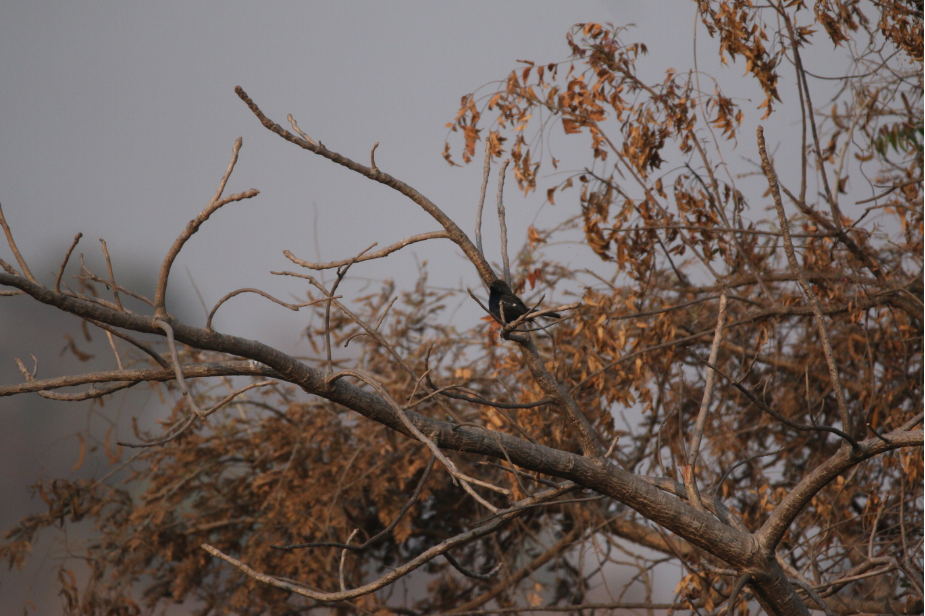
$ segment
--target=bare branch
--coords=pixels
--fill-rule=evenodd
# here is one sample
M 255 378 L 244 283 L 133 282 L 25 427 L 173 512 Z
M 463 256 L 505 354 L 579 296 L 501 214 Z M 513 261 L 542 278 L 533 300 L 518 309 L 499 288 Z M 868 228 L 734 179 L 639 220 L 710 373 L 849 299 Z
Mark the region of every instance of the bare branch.
M 370 376 L 358 370 L 344 370 L 328 377 L 331 382 L 349 375 L 361 380 L 371 386 L 395 411 L 407 429 L 422 443 L 428 447 L 432 453 L 444 466 L 454 478 L 459 480 L 463 489 L 478 502 L 495 514 L 499 511 L 496 507 L 481 497 L 469 485 L 470 483 L 484 487 L 507 496 L 511 496 L 511 491 L 470 477 L 460 472 L 454 463 L 442 453 L 437 445 L 420 431 L 408 417 L 404 409 L 394 400 L 380 383 Z
M 411 244 L 431 239 L 450 239 L 449 234 L 445 231 L 435 231 L 409 237 L 387 247 L 368 254 L 364 251 L 359 258 L 355 257 L 338 261 L 323 263 L 314 263 L 303 260 L 296 257 L 288 250 L 284 250 L 283 254 L 294 263 L 303 267 L 314 270 L 322 270 L 338 268 L 355 262 L 357 263 L 375 259 L 382 258 Z
M 319 143 L 313 143 L 294 135 L 269 119 L 239 85 L 234 91 L 248 106 L 258 119 L 266 128 L 292 143 L 341 165 L 370 179 L 384 184 L 406 196 L 432 216 L 447 232 L 451 240 L 458 245 L 469 260 L 476 267 L 482 280 L 487 283 L 494 279 L 494 272 L 476 247 L 460 228 L 441 210 L 432 202 L 409 185 L 379 170 L 372 170 L 326 148 Z
M 186 383 L 177 351 L 173 328 L 165 321 L 156 318 L 154 324 L 165 332 L 167 338 L 177 382 L 179 388 L 186 398 L 192 410 L 200 417 L 204 417 L 204 412 L 197 405 L 193 396 Z
M 822 598 L 809 584 L 798 579 L 790 578 L 789 581 L 806 592 L 809 596 L 817 605 L 820 608 L 825 612 L 826 616 L 836 616 L 835 614 Z
M 378 169 L 376 165 L 375 158 L 375 152 L 379 145 L 379 142 L 377 141 L 372 148 L 370 155 L 371 162 L 370 169 L 375 172 L 378 172 Z
M 196 218 L 189 222 L 184 230 L 175 241 L 165 258 L 160 270 L 155 297 L 155 314 L 162 319 L 166 314 L 165 302 L 167 282 L 171 266 L 184 245 L 189 239 L 212 214 L 226 204 L 255 197 L 260 193 L 257 189 L 251 189 L 222 199 L 221 195 L 237 161 L 239 151 L 243 143 L 240 137 L 235 142 L 230 163 L 212 200 Z
M 772 552 L 796 517 L 816 494 L 838 475 L 864 461 L 886 452 L 907 447 L 922 446 L 925 442 L 925 433 L 921 431 L 894 430 L 888 434 L 889 442 L 874 438 L 860 442 L 857 448 L 841 448 L 832 456 L 810 472 L 789 492 L 772 512 L 756 534 L 757 539 L 764 549 L 768 549 Z
M 811 305 L 815 316 L 822 340 L 824 353 L 828 367 L 840 413 L 844 432 L 851 432 L 853 428 L 850 423 L 848 413 L 847 404 L 841 384 L 828 330 L 819 301 L 803 274 L 796 257 L 792 242 L 789 233 L 789 227 L 779 190 L 776 173 L 767 155 L 764 138 L 763 127 L 759 126 L 757 130 L 759 151 L 762 163 L 762 167 L 767 178 L 774 200 L 784 238 L 785 250 L 791 270 L 798 279 L 801 288 L 806 298 Z M 833 207 L 837 207 L 832 201 Z M 815 124 L 813 130 L 815 134 Z
M 297 133 L 307 142 L 311 144 L 323 147 L 320 143 L 312 139 L 299 128 L 296 121 L 292 115 L 288 113 L 287 118 L 291 125 L 293 129 Z
M 267 293 L 258 289 L 252 288 L 242 288 L 229 293 L 219 300 L 210 312 L 208 316 L 205 329 L 212 330 L 212 320 L 219 307 L 225 302 L 233 297 L 243 293 L 254 293 L 266 298 L 277 304 L 296 312 L 301 308 L 332 300 L 332 298 L 323 298 L 299 304 L 292 304 L 285 302 L 273 297 Z M 334 299 L 342 297 L 336 295 Z
M 60 292 L 60 287 L 61 279 L 67 264 L 72 253 L 82 236 L 82 233 L 77 233 L 71 245 L 67 251 L 58 273 L 56 278 L 55 287 L 55 292 Z
M 700 454 L 700 447 L 712 398 L 715 381 L 715 374 L 712 369 L 707 368 L 703 397 L 693 433 L 690 442 L 685 481 L 688 494 L 688 499 L 695 508 L 702 510 L 703 507 L 696 481 L 696 469 Z M 727 296 L 725 292 L 720 295 L 716 328 L 708 362 L 712 365 L 717 364 L 719 350 L 723 339 L 726 317 Z
M 503 567 L 503 562 L 499 562 L 490 570 L 484 574 L 480 574 L 470 571 L 461 565 L 450 552 L 445 552 L 443 555 L 452 566 L 459 572 L 465 576 L 482 581 L 490 581 L 494 576 Z
M 25 383 L 17 385 L 0 386 L 0 397 L 9 396 L 25 393 L 43 391 L 95 383 L 121 383 L 164 382 L 176 379 L 176 373 L 173 368 L 161 369 L 148 368 L 148 369 L 105 371 L 40 380 L 29 380 Z M 186 378 L 199 378 L 229 376 L 260 376 L 280 378 L 279 374 L 270 368 L 249 360 L 234 360 L 230 361 L 182 365 L 182 372 Z
M 342 550 L 341 555 L 339 569 L 339 575 L 340 589 L 342 593 L 346 593 L 346 588 L 344 576 L 344 571 L 346 556 L 348 550 L 346 548 Z M 355 528 L 351 533 L 346 542 L 346 545 L 349 546 L 350 542 L 357 533 L 359 529 Z
M 30 282 L 37 283 L 29 268 L 21 254 L 14 240 L 9 226 L 2 211 L 2 206 L 0 206 L 0 224 L 4 231 L 9 245 L 17 261 L 22 269 L 25 276 Z
M 124 333 L 104 323 L 90 319 L 84 319 L 88 322 L 105 331 L 109 334 L 125 340 L 151 357 L 160 365 L 165 368 L 170 368 L 170 364 L 162 356 L 147 345 Z
M 110 255 L 109 254 L 107 245 L 104 239 L 100 238 L 100 242 L 101 242 L 107 265 L 109 277 L 109 286 L 111 287 L 114 297 L 116 305 L 120 311 L 125 309 L 122 306 L 115 281 Z
M 496 199 L 500 228 L 501 247 L 503 267 L 503 278 L 510 288 L 512 285 L 512 281 L 508 253 L 507 231 L 503 201 L 503 190 L 507 167 L 510 163 L 510 159 L 506 159 L 500 166 L 498 178 L 498 187 Z
M 490 138 L 486 140 L 484 167 L 483 168 L 483 178 L 480 193 L 479 203 L 477 209 L 475 230 L 476 246 L 479 253 L 484 254 L 482 243 L 482 216 L 484 203 L 486 195 L 489 176 L 490 172 L 491 154 L 491 143 Z
M 425 551 L 415 558 L 373 582 L 348 591 L 332 593 L 319 592 L 297 583 L 257 572 L 238 560 L 225 554 L 208 544 L 202 544 L 202 548 L 214 556 L 222 559 L 254 579 L 291 592 L 314 599 L 327 602 L 339 601 L 365 595 L 384 587 L 405 576 L 436 557 L 454 548 L 471 542 L 492 533 L 523 513 L 525 505 L 551 500 L 575 488 L 571 486 L 550 490 L 525 499 L 506 510 L 489 522 L 469 531 L 455 536 Z

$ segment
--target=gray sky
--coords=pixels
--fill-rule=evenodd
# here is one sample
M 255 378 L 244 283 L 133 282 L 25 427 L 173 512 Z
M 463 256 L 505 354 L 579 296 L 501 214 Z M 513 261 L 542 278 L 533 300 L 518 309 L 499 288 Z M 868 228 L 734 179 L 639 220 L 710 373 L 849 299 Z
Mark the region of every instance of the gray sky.
M 526 2 L 251 3 L 233 2 L 80 3 L 6 2 L 0 5 L 0 201 L 32 271 L 49 283 L 75 233 L 85 233 L 79 250 L 98 273 L 104 272 L 98 238 L 107 239 L 117 280 L 134 282 L 149 297 L 162 257 L 184 225 L 206 205 L 226 167 L 235 138 L 242 136 L 245 144 L 227 193 L 257 187 L 260 197 L 223 208 L 190 241 L 173 268 L 167 306 L 195 325 L 205 322 L 186 269 L 210 306 L 231 289 L 254 285 L 284 298 L 303 293 L 304 286 L 268 275 L 271 270 L 298 269 L 280 254 L 285 248 L 306 259 L 334 260 L 351 256 L 376 241 L 383 246 L 413 234 L 437 229 L 436 223 L 401 195 L 301 150 L 265 130 L 232 91 L 240 84 L 272 119 L 282 124 L 291 112 L 304 130 L 336 152 L 365 163 L 376 140 L 378 167 L 419 189 L 471 233 L 481 176 L 481 163 L 453 169 L 442 160 L 443 142 L 461 96 L 490 81 L 504 78 L 518 59 L 552 62 L 566 58 L 565 34 L 573 23 L 591 21 L 638 25 L 625 39 L 646 41 L 651 52 L 643 64 L 658 72 L 691 67 L 694 3 L 667 1 Z M 28 484 L 42 476 L 75 476 L 78 434 L 90 421 L 85 406 L 46 402 L 34 397 L 0 398 L 2 456 L 0 529 L 41 506 L 37 499 L 29 500 Z M 88 369 L 58 355 L 66 332 L 76 333 L 77 320 L 37 308 L 25 298 L 0 298 L 0 378 L 4 384 L 21 380 L 11 357 L 40 356 L 39 378 Z M 289 351 L 308 351 L 296 339 L 305 318 L 251 296 L 228 303 L 216 319 L 217 330 L 260 339 Z M 416 260 L 428 260 L 432 281 L 444 286 L 479 285 L 474 272 L 447 243 L 407 250 L 355 273 L 407 283 L 416 275 Z M 48 571 L 57 552 L 44 541 L 27 573 L 0 571 L 0 615 L 19 613 L 26 597 L 52 613 L 59 604 L 37 565 Z M 522 199 L 510 179 L 507 201 L 512 246 L 519 246 L 531 221 L 549 225 L 577 211 L 572 203 L 542 208 L 543 192 Z M 713 66 L 714 46 L 701 31 L 701 68 Z M 488 248 L 496 250 L 494 218 L 487 216 Z M 590 250 L 569 247 L 568 259 L 590 259 Z M 13 262 L 11 251 L 3 244 L 0 258 Z M 456 318 L 479 318 L 477 311 L 462 312 Z M 728 74 L 738 79 L 742 66 Z

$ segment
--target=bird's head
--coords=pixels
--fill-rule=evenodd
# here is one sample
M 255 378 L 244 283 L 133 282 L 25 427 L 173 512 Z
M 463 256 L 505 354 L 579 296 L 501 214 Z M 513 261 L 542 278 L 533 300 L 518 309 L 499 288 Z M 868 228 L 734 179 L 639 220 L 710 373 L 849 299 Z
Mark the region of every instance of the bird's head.
M 489 284 L 490 290 L 495 291 L 501 293 L 512 293 L 511 289 L 504 280 L 500 279 L 496 279 Z

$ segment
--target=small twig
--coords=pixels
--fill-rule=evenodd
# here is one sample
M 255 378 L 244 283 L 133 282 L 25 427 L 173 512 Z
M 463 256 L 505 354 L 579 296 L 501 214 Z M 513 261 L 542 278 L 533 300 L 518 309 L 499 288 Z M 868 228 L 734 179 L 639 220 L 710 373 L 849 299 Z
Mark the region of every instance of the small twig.
M 223 399 L 205 411 L 203 416 L 206 417 L 214 413 L 226 405 L 240 395 L 254 388 L 278 385 L 277 381 L 269 380 L 256 383 L 253 383 L 242 388 L 234 391 Z
M 454 464 L 439 448 L 435 443 L 417 428 L 404 411 L 381 384 L 369 375 L 357 370 L 344 370 L 328 377 L 327 382 L 332 385 L 336 380 L 348 376 L 352 376 L 366 382 L 392 407 L 401 423 L 422 443 L 426 445 L 452 476 L 459 481 L 463 489 L 478 502 L 494 513 L 498 513 L 499 509 L 488 502 L 475 492 L 470 483 L 489 489 L 507 496 L 511 496 L 511 491 L 467 476 L 459 471 Z
M 189 429 L 197 417 L 196 413 L 190 413 L 179 428 L 177 428 L 174 432 L 163 438 L 158 440 L 144 443 L 133 443 L 117 441 L 118 445 L 131 448 L 150 448 L 166 444 L 175 440 Z
M 494 431 L 475 423 L 470 422 L 466 422 L 453 427 L 454 432 L 465 426 L 473 427 L 485 431 L 493 439 L 503 454 L 511 469 L 515 469 L 515 466 L 511 459 L 506 449 L 497 435 Z M 517 473 L 514 473 L 515 480 L 523 493 L 526 494 L 530 494 L 526 488 L 522 483 Z
M 26 278 L 31 282 L 38 284 L 21 254 L 12 236 L 11 230 L 6 221 L 2 211 L 2 207 L 0 207 L 0 223 L 5 233 L 9 245 L 23 271 Z
M 504 325 L 499 318 L 492 313 L 478 298 L 471 289 L 467 287 L 467 291 L 472 299 L 478 303 L 481 308 L 490 316 L 497 322 L 503 326 Z
M 154 307 L 154 302 L 141 294 L 136 293 L 120 285 L 111 283 L 111 282 L 98 276 L 89 270 L 83 260 L 83 256 L 81 253 L 82 273 L 86 275 L 73 276 L 78 280 L 88 280 L 101 283 L 108 288 L 114 288 L 122 294 L 130 296 L 150 306 Z M 125 312 L 131 313 L 131 310 L 124 309 Z
M 120 311 L 124 311 L 118 292 L 116 283 L 115 283 L 113 270 L 110 256 L 109 254 L 107 245 L 104 239 L 100 238 L 100 241 L 102 245 L 102 249 L 106 260 L 108 271 L 110 284 L 114 297 L 116 305 Z
M 29 270 L 29 267 L 16 246 L 16 242 L 13 241 L 13 233 L 10 229 L 10 225 L 6 224 L 6 219 L 3 215 L 3 208 L 0 206 L 0 224 L 3 228 L 3 232 L 6 233 L 6 240 L 15 257 L 27 279 L 31 282 L 38 284 L 38 282 Z
M 56 278 L 55 289 L 55 293 L 60 293 L 60 283 L 66 266 L 72 253 L 82 236 L 82 233 L 77 233 L 70 247 L 67 251 L 58 273 Z
M 781 422 L 790 427 L 799 431 L 808 431 L 829 432 L 834 434 L 847 441 L 855 451 L 861 450 L 858 442 L 849 435 L 842 431 L 829 426 L 812 426 L 799 424 L 785 417 L 764 403 L 752 392 L 714 365 L 711 366 L 707 360 L 703 359 L 697 355 L 693 354 L 694 358 L 711 367 L 720 375 L 727 379 L 733 386 L 749 398 L 749 400 L 762 410 Z
M 481 187 L 479 202 L 476 215 L 476 223 L 475 230 L 476 246 L 479 253 L 484 254 L 482 243 L 482 216 L 484 203 L 486 195 L 488 182 L 490 173 L 491 153 L 491 140 L 490 137 L 486 139 L 485 156 L 483 171 L 483 179 Z
M 147 354 L 158 363 L 161 367 L 170 368 L 170 364 L 158 353 L 145 344 L 122 332 L 121 332 L 109 325 L 92 319 L 86 318 L 85 320 L 110 334 L 120 338 L 126 341 Z
M 394 569 L 373 582 L 346 592 L 327 593 L 314 590 L 294 581 L 280 578 L 258 572 L 242 562 L 205 543 L 199 546 L 213 556 L 222 559 L 253 579 L 310 598 L 327 602 L 339 601 L 369 594 L 389 585 L 412 572 L 439 555 L 459 546 L 467 544 L 493 533 L 511 520 L 521 515 L 532 504 L 545 502 L 575 488 L 574 483 L 564 487 L 556 488 L 522 500 L 510 508 L 502 512 L 490 522 L 446 540 L 437 545 L 426 550 L 408 562 Z
M 334 269 L 355 262 L 359 263 L 364 261 L 381 258 L 414 243 L 431 239 L 449 239 L 450 237 L 446 231 L 435 231 L 409 237 L 389 246 L 372 253 L 364 254 L 359 258 L 353 258 L 325 263 L 316 263 L 310 262 L 297 258 L 289 250 L 284 250 L 283 253 L 289 260 L 303 267 L 314 270 L 319 270 Z
M 377 332 L 381 325 L 391 308 L 397 300 L 399 296 L 394 296 L 386 307 L 379 319 L 374 327 Z
M 750 235 L 757 235 L 771 237 L 782 237 L 783 233 L 753 229 L 743 229 L 731 227 L 719 227 L 699 225 L 652 225 L 654 226 L 632 227 L 617 229 L 612 229 L 611 232 L 616 233 L 625 233 L 637 231 L 668 230 L 687 230 Z M 793 233 L 790 237 L 807 238 L 822 238 L 837 237 L 838 233 Z
M 684 308 L 689 306 L 714 300 L 719 298 L 719 295 L 711 295 L 711 296 L 689 301 L 681 304 L 675 305 L 660 309 L 629 314 L 613 317 L 609 317 L 606 321 L 617 321 L 634 318 L 638 318 L 660 314 Z
M 310 144 L 319 146 L 323 147 L 320 143 L 315 141 L 302 131 L 298 126 L 296 121 L 292 115 L 288 113 L 287 118 L 295 132 L 297 133 Z
M 333 301 L 334 295 L 339 285 L 352 265 L 356 263 L 360 257 L 378 244 L 375 242 L 362 251 L 347 263 L 337 268 L 336 279 L 329 293 L 322 287 L 318 287 Z M 334 369 L 333 365 L 331 335 L 330 323 L 331 305 L 330 301 L 325 306 L 325 315 L 324 319 L 326 350 L 329 372 L 333 373 Z
M 208 331 L 212 331 L 212 320 L 219 307 L 228 300 L 237 295 L 244 293 L 254 293 L 262 296 L 277 304 L 297 312 L 300 308 L 313 305 L 333 299 L 343 297 L 341 296 L 335 296 L 335 298 L 323 298 L 300 304 L 290 304 L 273 297 L 264 291 L 254 288 L 242 288 L 227 294 L 217 302 L 208 315 L 207 321 L 205 329 Z
M 822 339 L 823 349 L 839 409 L 844 431 L 851 431 L 847 406 L 832 348 L 830 338 L 820 303 L 805 277 L 797 261 L 792 241 L 789 232 L 789 226 L 783 206 L 776 173 L 767 155 L 763 131 L 763 127 L 759 126 L 757 130 L 759 152 L 764 172 L 771 190 L 784 238 L 785 250 L 790 268 L 798 280 L 805 297 L 812 307 Z M 837 207 L 829 194 L 830 202 L 833 207 L 833 218 L 838 218 Z M 815 136 L 815 126 L 813 122 L 813 131 Z M 822 168 L 823 179 L 826 174 Z M 840 225 L 840 221 L 836 221 L 836 225 Z
M 395 295 L 386 307 L 382 314 L 373 328 L 374 331 L 378 331 L 381 325 L 391 308 L 399 297 Z M 351 341 L 358 337 L 365 335 L 370 335 L 363 332 L 358 332 L 345 340 L 344 345 L 345 349 Z
M 691 436 L 687 466 L 684 470 L 685 483 L 688 493 L 688 499 L 694 508 L 703 511 L 703 507 L 696 481 L 696 467 L 699 459 L 700 447 L 713 394 L 715 383 L 715 372 L 708 367 L 705 379 L 703 395 L 693 434 Z M 727 296 L 724 291 L 720 297 L 715 331 L 708 362 L 713 365 L 717 364 L 718 355 L 723 339 L 726 317 Z
M 720 491 L 722 488 L 723 483 L 728 476 L 738 468 L 755 460 L 782 452 L 790 446 L 786 446 L 771 452 L 756 455 L 740 461 L 735 464 L 723 474 L 714 489 L 714 497 L 719 498 Z
M 239 136 L 235 143 L 230 163 L 212 200 L 198 216 L 189 222 L 184 230 L 178 237 L 166 255 L 159 274 L 155 297 L 155 313 L 160 319 L 167 316 L 165 305 L 167 283 L 171 267 L 182 248 L 189 239 L 213 213 L 228 203 L 239 201 L 257 196 L 260 192 L 254 188 L 222 199 L 221 197 L 228 180 L 236 164 L 239 151 L 242 145 L 242 140 Z
M 201 416 L 191 412 L 181 427 L 171 434 L 159 440 L 145 443 L 138 443 L 118 442 L 119 445 L 132 448 L 149 448 L 165 444 L 177 439 L 192 425 L 197 417 L 204 419 L 224 406 L 238 396 L 253 388 L 275 385 L 279 384 L 275 381 L 262 381 L 264 382 L 254 383 L 231 393 L 231 394 L 201 414 Z
M 505 211 L 503 203 L 503 190 L 507 166 L 509 165 L 511 159 L 506 159 L 501 165 L 499 172 L 497 199 L 497 207 L 500 226 L 501 244 L 502 259 L 504 272 L 504 279 L 510 288 L 512 284 L 507 243 L 507 230 L 505 218 Z
M 729 616 L 734 616 L 738 597 L 745 585 L 751 582 L 752 578 L 750 573 L 746 572 L 739 576 L 736 580 L 729 597 L 727 605 L 726 614 Z
M 856 205 L 858 205 L 870 202 L 875 201 L 890 194 L 896 190 L 910 185 L 922 182 L 924 178 L 919 178 L 914 180 L 913 180 L 889 187 L 886 191 L 880 194 L 870 198 L 863 200 L 855 202 Z
M 881 434 L 872 426 L 870 422 L 866 422 L 866 426 L 870 432 L 871 432 L 879 439 L 883 442 L 887 444 L 891 444 L 891 441 Z
M 789 582 L 805 591 L 810 598 L 825 612 L 826 616 L 836 616 L 835 613 L 815 590 L 807 583 L 801 580 L 794 578 L 788 578 Z
M 176 379 L 175 370 L 168 364 L 166 368 L 156 369 L 151 368 L 128 370 L 106 371 L 47 379 L 34 380 L 34 371 L 31 376 L 26 376 L 26 382 L 15 385 L 0 386 L 0 397 L 95 383 L 117 383 L 164 382 Z M 234 376 L 239 375 L 262 376 L 273 378 L 283 378 L 277 372 L 261 364 L 250 360 L 234 360 L 230 361 L 196 364 L 189 364 L 183 367 L 185 375 L 190 378 L 200 378 L 216 376 Z M 24 367 L 20 366 L 20 371 L 25 371 Z
M 450 552 L 444 552 L 443 555 L 450 564 L 460 573 L 467 577 L 482 581 L 490 581 L 494 576 L 503 566 L 504 562 L 498 562 L 491 570 L 484 574 L 480 574 L 470 571 L 464 567 L 452 556 Z
M 377 141 L 372 148 L 370 155 L 371 163 L 371 167 L 370 167 L 373 172 L 377 172 L 379 171 L 375 161 L 375 152 L 379 145 L 379 142 Z
M 187 385 L 184 377 L 175 342 L 173 329 L 168 323 L 160 319 L 155 319 L 154 325 L 163 330 L 166 334 L 176 377 L 178 385 L 181 391 L 187 399 L 194 413 L 200 417 L 204 417 L 203 411 L 197 405 L 194 398 Z
M 344 575 L 344 571 L 346 555 L 348 550 L 346 548 L 342 550 L 340 561 L 339 570 L 339 576 L 340 590 L 345 593 L 346 589 Z M 346 542 L 346 545 L 349 546 L 350 542 L 357 533 L 359 529 L 355 528 L 349 536 Z
M 114 342 L 112 333 L 109 331 L 105 331 L 110 345 L 114 353 L 117 365 L 119 370 L 124 370 L 120 356 Z

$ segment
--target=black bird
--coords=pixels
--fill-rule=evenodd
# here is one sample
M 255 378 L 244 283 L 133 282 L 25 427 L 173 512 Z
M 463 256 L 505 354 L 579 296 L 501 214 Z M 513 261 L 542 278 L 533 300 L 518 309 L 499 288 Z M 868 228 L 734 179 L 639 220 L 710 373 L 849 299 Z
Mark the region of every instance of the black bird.
M 510 323 L 516 320 L 523 315 L 534 310 L 529 309 L 520 298 L 515 295 L 505 281 L 497 279 L 489 284 L 490 291 L 489 300 L 489 311 L 500 320 L 506 323 Z M 558 313 L 553 312 L 541 316 L 549 318 L 561 318 Z M 532 320 L 531 317 L 525 320 Z

